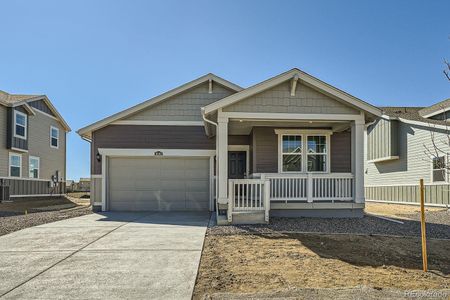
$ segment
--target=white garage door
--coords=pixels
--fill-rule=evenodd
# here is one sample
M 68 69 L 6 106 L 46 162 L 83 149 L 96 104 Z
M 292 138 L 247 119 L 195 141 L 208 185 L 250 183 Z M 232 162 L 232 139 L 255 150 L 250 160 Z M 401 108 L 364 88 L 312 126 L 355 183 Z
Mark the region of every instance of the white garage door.
M 139 158 L 126 157 L 118 158 L 109 158 L 108 187 L 108 210 L 117 211 L 157 211 L 180 210 L 209 210 L 209 176 L 209 158 Z

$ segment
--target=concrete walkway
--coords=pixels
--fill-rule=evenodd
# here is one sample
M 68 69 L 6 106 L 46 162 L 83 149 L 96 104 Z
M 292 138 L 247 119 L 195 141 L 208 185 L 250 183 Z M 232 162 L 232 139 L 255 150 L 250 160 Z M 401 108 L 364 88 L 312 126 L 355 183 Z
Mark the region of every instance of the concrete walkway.
M 209 213 L 115 213 L 93 214 L 30 228 L 0 237 L 0 299 L 191 299 L 209 217 Z

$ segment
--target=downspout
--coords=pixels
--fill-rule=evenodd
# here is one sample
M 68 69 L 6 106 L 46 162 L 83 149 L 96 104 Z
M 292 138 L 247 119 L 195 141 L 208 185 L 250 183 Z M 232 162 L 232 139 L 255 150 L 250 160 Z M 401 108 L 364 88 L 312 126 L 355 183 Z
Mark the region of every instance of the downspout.
M 218 183 L 217 176 L 216 174 L 216 179 L 214 183 L 215 187 L 215 193 L 214 193 L 216 208 L 216 223 L 218 220 L 219 213 L 217 200 L 218 200 L 217 194 L 218 192 Z M 210 124 L 216 127 L 217 129 L 218 124 L 206 118 L 205 114 L 205 110 L 203 106 L 201 109 L 202 118 L 204 121 L 205 122 Z M 217 175 L 217 162 L 218 154 L 217 139 L 217 135 L 216 137 L 216 170 L 215 170 Z

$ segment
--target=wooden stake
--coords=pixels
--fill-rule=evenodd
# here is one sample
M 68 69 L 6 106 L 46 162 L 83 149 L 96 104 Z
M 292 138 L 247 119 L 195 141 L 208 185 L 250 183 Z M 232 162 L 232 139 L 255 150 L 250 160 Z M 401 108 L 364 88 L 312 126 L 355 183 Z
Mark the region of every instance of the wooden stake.
M 426 236 L 426 231 L 425 218 L 424 197 L 424 183 L 423 179 L 420 179 L 420 197 L 421 217 L 421 233 L 422 249 L 423 267 L 423 271 L 426 273 L 428 269 L 427 264 L 427 257 Z

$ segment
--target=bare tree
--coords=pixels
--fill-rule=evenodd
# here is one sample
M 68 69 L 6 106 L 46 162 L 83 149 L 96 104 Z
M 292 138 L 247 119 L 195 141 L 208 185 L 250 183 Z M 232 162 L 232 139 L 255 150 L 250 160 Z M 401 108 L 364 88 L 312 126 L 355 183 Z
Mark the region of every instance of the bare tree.
M 450 63 L 446 60 L 444 60 L 444 63 L 446 67 L 444 68 L 443 72 L 447 79 L 450 81 Z

